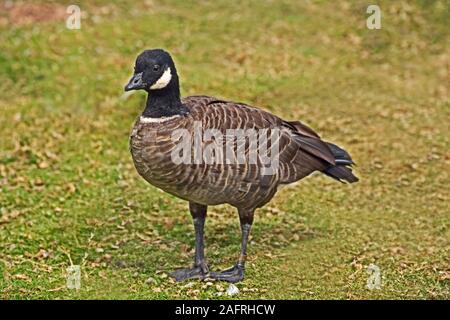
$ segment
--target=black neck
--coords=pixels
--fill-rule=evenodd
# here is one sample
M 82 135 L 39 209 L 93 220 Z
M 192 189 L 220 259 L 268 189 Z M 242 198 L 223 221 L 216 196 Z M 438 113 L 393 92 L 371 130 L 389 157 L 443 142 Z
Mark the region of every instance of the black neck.
M 181 103 L 179 86 L 178 85 L 176 79 L 172 79 L 172 80 L 165 88 L 157 90 L 153 90 L 149 92 L 147 100 L 146 107 L 142 115 L 145 117 L 157 118 L 178 115 L 182 115 L 188 113 L 187 108 Z

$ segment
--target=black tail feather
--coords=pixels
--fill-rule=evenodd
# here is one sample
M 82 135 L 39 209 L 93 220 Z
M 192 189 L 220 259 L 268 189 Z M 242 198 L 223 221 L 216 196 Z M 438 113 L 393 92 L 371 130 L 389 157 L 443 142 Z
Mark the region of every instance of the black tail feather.
M 335 158 L 336 165 L 332 165 L 325 169 L 323 173 L 341 182 L 345 182 L 353 183 L 359 180 L 352 172 L 351 166 L 355 164 L 354 163 L 350 156 L 346 151 L 334 144 L 326 142 L 331 150 Z
M 336 166 L 331 166 L 324 170 L 323 173 L 324 173 L 332 178 L 337 180 L 341 182 L 346 182 L 353 183 L 359 181 L 359 179 L 352 173 L 352 169 L 349 167 L 338 165 Z

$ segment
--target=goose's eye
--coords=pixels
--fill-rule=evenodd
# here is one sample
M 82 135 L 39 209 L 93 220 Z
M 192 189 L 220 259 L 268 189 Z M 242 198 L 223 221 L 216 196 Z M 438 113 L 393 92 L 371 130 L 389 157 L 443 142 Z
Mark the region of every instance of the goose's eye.
M 154 65 L 153 67 L 153 71 L 159 71 L 160 66 L 158 65 Z

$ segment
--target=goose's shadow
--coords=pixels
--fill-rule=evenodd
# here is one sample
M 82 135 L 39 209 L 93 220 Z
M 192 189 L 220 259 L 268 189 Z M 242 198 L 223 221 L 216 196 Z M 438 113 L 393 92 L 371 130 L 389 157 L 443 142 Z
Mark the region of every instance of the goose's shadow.
M 141 252 L 133 262 L 129 261 L 128 266 L 132 266 L 144 271 L 156 270 L 169 272 L 175 269 L 192 265 L 194 252 L 195 238 L 193 227 L 189 216 L 182 216 L 178 215 L 173 217 L 166 217 L 166 223 L 156 222 L 151 227 L 161 231 L 158 241 L 153 244 L 151 240 L 146 244 L 140 243 L 135 249 Z M 307 241 L 321 236 L 321 231 L 310 228 L 302 222 L 301 216 L 291 215 L 284 217 L 278 221 L 274 221 L 263 215 L 262 217 L 257 217 L 253 226 L 248 250 L 249 258 L 253 260 L 260 256 L 276 256 L 282 253 L 283 248 L 289 246 L 294 242 Z M 241 234 L 237 214 L 228 214 L 218 218 L 213 215 L 207 218 L 205 230 L 205 252 L 208 263 L 215 269 L 228 266 L 234 264 L 240 250 Z M 167 227 L 167 220 L 171 221 L 171 227 Z

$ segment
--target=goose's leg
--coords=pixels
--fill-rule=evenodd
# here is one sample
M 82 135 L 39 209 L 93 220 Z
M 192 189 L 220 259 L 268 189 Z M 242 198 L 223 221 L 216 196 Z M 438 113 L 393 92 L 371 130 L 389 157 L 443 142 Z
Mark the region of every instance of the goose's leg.
M 247 252 L 247 248 L 248 240 L 251 228 L 253 221 L 254 214 L 254 210 L 239 210 L 240 222 L 242 236 L 241 245 L 241 249 L 238 261 L 234 266 L 228 269 L 218 272 L 211 272 L 208 277 L 219 280 L 226 281 L 234 283 L 243 280 L 245 271 L 245 264 Z
M 208 273 L 208 267 L 204 255 L 204 227 L 206 216 L 207 210 L 207 206 L 198 204 L 193 202 L 189 202 L 189 206 L 190 210 L 193 220 L 195 231 L 195 250 L 194 267 L 185 269 L 180 269 L 175 271 L 170 274 L 177 281 L 181 281 L 192 278 L 202 279 L 205 278 Z

